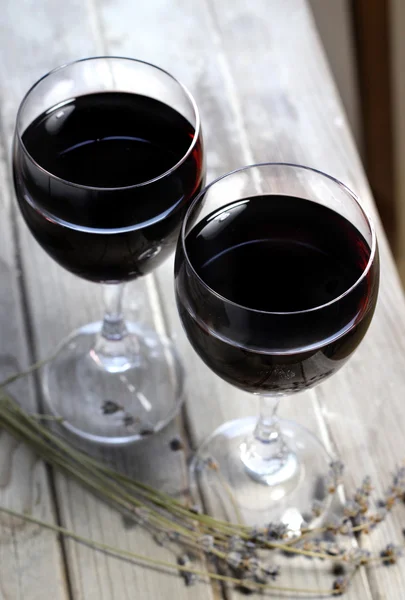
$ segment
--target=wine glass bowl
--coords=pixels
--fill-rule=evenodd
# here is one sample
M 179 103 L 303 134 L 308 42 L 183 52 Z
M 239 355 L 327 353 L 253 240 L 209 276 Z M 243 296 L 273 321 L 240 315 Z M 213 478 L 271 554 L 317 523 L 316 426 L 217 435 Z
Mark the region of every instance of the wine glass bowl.
M 93 282 L 106 284 L 107 309 L 104 321 L 84 326 L 62 343 L 58 355 L 47 368 L 43 379 L 48 409 L 61 419 L 66 428 L 85 439 L 107 444 L 122 444 L 134 441 L 163 427 L 179 409 L 182 395 L 182 372 L 175 349 L 169 341 L 144 325 L 124 322 L 121 311 L 122 284 L 151 272 L 165 260 L 174 249 L 184 214 L 204 182 L 204 157 L 199 112 L 189 91 L 166 71 L 142 61 L 117 57 L 95 57 L 74 62 L 52 71 L 37 82 L 25 96 L 18 111 L 13 148 L 13 170 L 16 195 L 21 213 L 33 236 L 51 258 L 73 274 Z
M 22 102 L 17 117 L 13 162 L 17 200 L 24 218 L 36 240 L 54 260 L 75 274 L 92 281 L 107 283 L 132 280 L 155 269 L 173 250 L 186 207 L 201 186 L 203 170 L 202 142 L 197 108 L 191 96 L 171 75 L 149 64 L 128 59 L 106 57 L 80 61 L 53 71 L 38 82 L 28 93 Z
M 354 194 L 339 181 L 318 171 L 297 165 L 268 163 L 249 166 L 228 174 L 207 186 L 190 207 L 184 220 L 176 254 L 176 296 L 180 317 L 189 341 L 207 366 L 228 383 L 262 397 L 261 416 L 255 426 L 251 419 L 241 419 L 221 426 L 200 448 L 193 463 L 194 475 L 210 478 L 209 470 L 203 468 L 209 455 L 230 474 L 228 484 L 241 506 L 257 508 L 261 493 L 265 510 L 278 518 L 299 506 L 299 514 L 306 518 L 320 478 L 327 473 L 330 458 L 320 442 L 309 432 L 295 423 L 278 421 L 275 412 L 280 398 L 313 387 L 342 367 L 362 340 L 371 321 L 376 303 L 379 283 L 379 263 L 375 233 L 370 220 Z M 272 506 L 271 497 L 279 501 Z

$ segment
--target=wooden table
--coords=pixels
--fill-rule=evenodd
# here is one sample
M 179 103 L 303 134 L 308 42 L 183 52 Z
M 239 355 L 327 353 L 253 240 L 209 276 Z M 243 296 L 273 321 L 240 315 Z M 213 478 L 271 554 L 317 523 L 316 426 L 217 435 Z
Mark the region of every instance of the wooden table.
M 201 109 L 210 179 L 243 164 L 267 160 L 303 163 L 327 171 L 351 186 L 374 211 L 369 189 L 305 0 L 152 0 L 144 2 L 125 0 L 71 0 L 62 4 L 51 0 L 4 0 L 2 4 L 0 67 L 1 96 L 0 229 L 0 355 L 1 377 L 49 353 L 59 340 L 77 326 L 102 315 L 100 289 L 63 271 L 34 243 L 16 208 L 9 168 L 10 145 L 16 110 L 24 93 L 37 78 L 56 65 L 88 55 L 103 54 L 127 55 L 154 62 L 171 71 L 192 90 Z M 377 220 L 382 260 L 381 293 L 375 319 L 360 349 L 340 373 L 315 390 L 282 403 L 281 414 L 290 415 L 317 432 L 331 450 L 336 451 L 347 465 L 346 489 L 349 494 L 365 474 L 371 474 L 378 494 L 382 494 L 390 479 L 390 472 L 405 455 L 403 432 L 405 424 L 405 303 L 384 234 Z M 0 599 L 5 600 L 102 600 L 209 599 L 225 597 L 222 587 L 202 583 L 188 590 L 180 578 L 123 562 L 68 540 L 59 540 L 50 532 L 2 515 L 0 519 Z M 223 420 L 256 412 L 255 401 L 225 384 L 207 370 L 189 346 L 181 330 L 173 299 L 172 261 L 151 277 L 128 287 L 126 304 L 130 317 L 140 316 L 174 336 L 188 371 L 186 416 L 146 443 L 114 453 L 111 459 L 135 475 L 148 475 L 153 483 L 175 493 L 186 486 L 187 473 L 184 452 L 168 452 L 168 442 L 177 433 L 187 437 L 193 448 Z M 0 504 L 61 524 L 90 538 L 170 560 L 172 556 L 139 528 L 131 528 L 120 516 L 70 480 L 52 472 L 25 447 L 2 432 L 0 439 Z M 404 568 L 365 570 L 357 576 L 346 597 L 355 600 L 402 600 L 405 596 L 405 572 Z M 296 559 L 283 566 L 289 585 L 300 587 L 329 587 L 331 580 L 326 564 Z M 405 514 L 405 506 L 399 506 L 388 523 L 372 534 L 373 547 L 379 548 L 391 541 L 400 541 Z M 25 379 L 11 389 L 29 410 L 37 411 L 41 391 L 37 381 Z M 226 598 L 238 598 L 238 594 L 230 589 Z

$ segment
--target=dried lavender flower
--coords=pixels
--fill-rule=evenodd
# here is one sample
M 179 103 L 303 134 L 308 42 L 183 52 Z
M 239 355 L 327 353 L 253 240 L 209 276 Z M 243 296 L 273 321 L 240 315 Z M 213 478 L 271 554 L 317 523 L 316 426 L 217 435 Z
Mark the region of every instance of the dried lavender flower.
M 366 565 L 370 560 L 371 554 L 368 550 L 362 548 L 356 547 L 358 548 L 353 548 L 348 551 L 345 556 L 345 559 L 352 564 L 357 567 L 362 565 Z
M 403 548 L 399 546 L 395 546 L 394 544 L 390 543 L 379 553 L 382 559 L 382 563 L 385 565 L 391 565 L 396 564 L 398 559 L 403 553 Z
M 268 576 L 263 569 L 257 569 L 253 576 L 253 580 L 257 583 L 263 585 L 268 583 L 269 578 Z
M 346 592 L 349 586 L 350 581 L 348 577 L 346 576 L 338 576 L 333 583 L 332 589 L 334 593 L 334 595 L 340 595 Z
M 336 535 L 339 531 L 342 525 L 342 518 L 337 517 L 336 515 L 332 515 L 329 519 L 325 524 L 326 530 Z
M 155 433 L 153 426 L 149 425 L 145 425 L 140 429 L 139 434 L 142 436 L 149 436 Z
M 380 504 L 380 506 L 386 508 L 387 511 L 390 511 L 394 506 L 397 503 L 398 497 L 394 490 L 390 487 L 387 491 L 387 492 L 384 499 Z
M 256 531 L 254 534 L 252 533 L 250 540 L 255 542 L 257 543 L 264 544 L 266 541 L 266 537 L 264 533 L 262 531 L 256 530 Z
M 197 581 L 197 576 L 195 573 L 187 571 L 182 571 L 181 575 L 183 578 L 187 587 L 194 585 Z
M 373 487 L 371 483 L 371 477 L 369 476 L 365 476 L 362 482 L 361 487 L 362 492 L 368 496 L 370 495 L 373 490 Z
M 251 551 L 256 550 L 256 544 L 254 541 L 248 540 L 245 543 L 244 541 L 244 546 L 245 550 Z
M 211 535 L 206 534 L 200 537 L 198 541 L 199 544 L 204 551 L 205 552 L 211 552 L 214 548 L 214 537 Z
M 267 584 L 270 580 L 274 580 L 279 574 L 279 568 L 275 565 L 264 565 L 257 559 L 249 559 L 247 567 L 247 576 L 253 576 L 253 580 L 257 583 L 262 584 Z
M 322 514 L 324 507 L 323 503 L 322 502 L 318 500 L 314 500 L 314 501 L 311 508 L 312 514 L 316 517 L 320 516 Z
M 250 557 L 245 563 L 245 567 L 248 573 L 249 572 L 254 573 L 257 569 L 261 568 L 261 564 L 260 560 L 256 557 Z
M 303 543 L 301 547 L 304 551 L 309 552 L 322 552 L 321 547 L 321 540 L 317 538 L 316 538 L 312 540 L 307 540 Z M 304 556 L 307 558 L 312 560 L 313 556 Z
M 101 407 L 102 413 L 105 415 L 110 415 L 123 410 L 123 407 L 118 404 L 112 400 L 106 400 L 102 403 Z
M 346 574 L 346 567 L 343 563 L 339 562 L 336 563 L 332 565 L 332 574 L 337 577 L 342 576 Z
M 165 543 L 168 539 L 168 535 L 164 532 L 158 532 L 153 535 L 153 538 L 156 544 L 160 546 L 164 546 Z
M 278 565 L 271 563 L 263 565 L 263 569 L 266 574 L 273 580 L 275 580 L 280 574 L 280 568 Z
M 196 574 L 185 570 L 181 570 L 180 574 L 184 581 L 187 587 L 195 584 L 197 580 Z M 181 566 L 188 566 L 191 562 L 190 558 L 188 554 L 185 553 L 177 558 L 177 564 Z
M 321 552 L 323 552 L 331 556 L 342 556 L 344 553 L 344 549 L 343 549 L 335 542 L 322 542 L 320 548 Z
M 330 470 L 336 480 L 339 481 L 341 478 L 343 474 L 345 468 L 344 463 L 340 460 L 339 459 L 332 461 L 330 464 Z
M 350 519 L 348 519 L 344 521 L 343 522 L 339 529 L 339 533 L 342 535 L 348 536 L 352 536 L 353 534 L 353 525 Z
M 308 530 L 309 526 L 309 525 L 307 521 L 303 520 L 301 523 L 300 528 L 301 534 L 305 533 Z
M 177 564 L 181 566 L 187 566 L 189 565 L 191 561 L 189 555 L 186 553 L 183 554 L 177 558 Z
M 376 512 L 369 516 L 370 521 L 374 523 L 375 524 L 381 523 L 386 517 L 388 513 L 388 511 L 384 508 L 379 508 Z
M 229 552 L 226 556 L 226 561 L 229 566 L 234 569 L 236 569 L 240 567 L 242 563 L 242 554 L 238 552 L 234 551 L 233 552 Z
M 360 513 L 361 509 L 361 506 L 354 500 L 348 500 L 344 506 L 343 511 L 344 512 L 344 516 L 352 518 L 356 517 Z
M 364 513 L 368 511 L 369 507 L 369 503 L 368 496 L 363 492 L 362 488 L 359 488 L 356 492 L 354 496 L 354 500 L 360 507 L 360 512 Z
M 363 514 L 360 514 L 351 520 L 354 528 L 358 528 L 360 529 L 354 533 L 358 536 L 362 533 L 365 534 L 369 534 L 371 530 L 375 525 L 367 516 Z
M 267 529 L 267 538 L 270 540 L 278 540 L 283 539 L 286 535 L 288 531 L 288 527 L 286 524 L 282 523 L 274 523 L 272 522 L 268 524 Z
M 169 446 L 172 451 L 175 451 L 184 450 L 184 444 L 180 436 L 176 436 L 172 438 L 169 443 Z
M 135 419 L 132 415 L 126 414 L 125 414 L 123 418 L 123 422 L 124 426 L 129 427 L 135 424 Z
M 257 589 L 257 588 L 252 581 L 252 580 L 245 578 L 241 579 L 241 583 L 236 586 L 235 587 L 236 590 L 246 595 L 250 595 L 254 593 Z
M 208 456 L 204 461 L 205 466 L 206 466 L 210 469 L 217 471 L 219 470 L 219 464 L 212 456 Z
M 400 497 L 402 497 L 405 493 L 405 481 L 401 478 L 395 476 L 393 480 L 393 484 L 390 488 L 390 492 Z
M 399 467 L 395 473 L 394 472 L 393 479 L 394 485 L 405 485 L 405 466 L 400 466 L 402 467 Z
M 338 482 L 333 474 L 334 473 L 330 473 L 325 477 L 325 481 L 324 484 L 326 489 L 329 494 L 334 494 L 336 491 L 336 487 L 337 489 Z
M 236 535 L 234 535 L 229 538 L 228 543 L 228 548 L 229 552 L 238 552 L 243 551 L 245 547 L 245 543 L 242 539 L 242 538 Z

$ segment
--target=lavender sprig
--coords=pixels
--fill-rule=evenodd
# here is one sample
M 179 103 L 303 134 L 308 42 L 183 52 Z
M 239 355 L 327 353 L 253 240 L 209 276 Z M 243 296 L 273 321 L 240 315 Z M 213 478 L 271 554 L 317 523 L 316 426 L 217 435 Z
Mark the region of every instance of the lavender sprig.
M 130 555 L 152 566 L 165 566 L 178 570 L 188 586 L 208 578 L 218 579 L 238 586 L 246 592 L 268 589 L 299 594 L 338 595 L 346 591 L 355 572 L 363 566 L 378 563 L 388 566 L 396 564 L 403 552 L 403 546 L 389 544 L 379 552 L 372 552 L 346 544 L 353 535 L 367 534 L 387 518 L 395 506 L 405 498 L 405 466 L 399 466 L 393 474 L 392 480 L 376 510 L 371 510 L 373 486 L 370 477 L 366 476 L 343 508 L 343 515 L 329 519 L 324 526 L 314 530 L 303 524 L 300 532 L 290 531 L 285 524 L 272 522 L 263 527 L 251 529 L 243 524 L 219 520 L 164 493 L 114 470 L 75 449 L 41 423 L 48 420 L 48 415 L 28 415 L 1 387 L 37 369 L 48 361 L 43 361 L 23 372 L 10 377 L 0 385 L 0 425 L 18 439 L 24 442 L 51 465 L 75 479 L 149 531 L 158 545 L 174 545 L 183 548 L 176 565 L 118 550 L 118 556 Z M 282 577 L 279 566 L 261 554 L 276 551 L 321 560 L 330 560 L 342 567 L 346 565 L 351 569 L 350 574 L 336 574 L 330 590 L 292 590 L 287 586 L 274 586 L 273 581 Z M 342 480 L 344 468 L 342 461 L 333 461 L 325 480 L 325 489 L 332 495 Z M 28 515 L 22 515 L 0 506 L 1 511 L 26 519 L 80 541 L 91 542 L 74 533 L 40 521 Z M 216 563 L 225 574 L 200 570 L 194 566 L 192 557 L 200 553 L 210 559 L 215 558 Z M 313 513 L 317 518 L 323 514 L 324 503 L 314 502 Z M 212 460 L 206 466 L 217 472 L 221 482 L 220 466 Z M 173 450 L 180 451 L 184 449 L 180 439 L 173 441 Z M 103 544 L 93 543 L 97 549 L 112 550 Z M 109 411 L 117 408 L 109 405 L 104 408 Z M 325 533 L 333 539 L 323 539 Z

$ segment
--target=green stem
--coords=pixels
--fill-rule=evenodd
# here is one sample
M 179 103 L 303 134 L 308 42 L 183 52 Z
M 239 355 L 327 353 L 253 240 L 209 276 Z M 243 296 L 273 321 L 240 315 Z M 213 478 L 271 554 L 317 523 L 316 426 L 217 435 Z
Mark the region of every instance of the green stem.
M 55 358 L 59 353 L 61 348 L 58 348 L 53 354 L 46 358 L 36 362 L 31 365 L 25 370 L 16 373 L 10 376 L 1 382 L 0 383 L 0 388 L 3 388 L 20 379 L 34 372 L 44 366 Z

